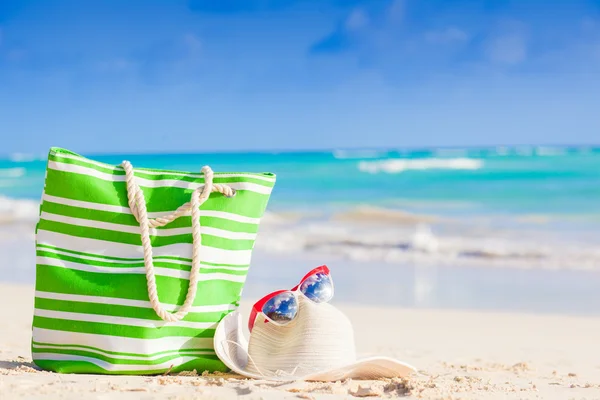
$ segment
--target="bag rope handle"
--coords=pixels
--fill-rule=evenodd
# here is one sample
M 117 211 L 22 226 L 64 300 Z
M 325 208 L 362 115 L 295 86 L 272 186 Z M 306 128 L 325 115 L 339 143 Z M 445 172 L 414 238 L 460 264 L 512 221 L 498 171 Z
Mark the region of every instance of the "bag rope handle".
M 129 161 L 123 161 L 121 165 L 125 171 L 126 177 L 128 203 L 132 213 L 140 225 L 141 236 L 146 274 L 147 286 L 149 299 L 153 309 L 162 320 L 169 322 L 176 322 L 182 320 L 188 313 L 196 297 L 200 268 L 201 226 L 200 219 L 200 207 L 208 198 L 212 192 L 218 192 L 228 197 L 232 197 L 237 193 L 230 186 L 213 183 L 213 172 L 210 167 L 204 166 L 201 171 L 204 176 L 204 185 L 198 188 L 192 192 L 190 202 L 185 203 L 172 213 L 167 216 L 149 219 L 144 193 L 136 182 L 133 167 Z M 192 263 L 187 294 L 184 302 L 177 312 L 172 313 L 165 310 L 161 304 L 158 297 L 153 260 L 153 252 L 150 237 L 150 228 L 162 227 L 184 215 L 189 215 L 190 211 L 192 219 L 192 235 L 193 239 L 192 250 Z

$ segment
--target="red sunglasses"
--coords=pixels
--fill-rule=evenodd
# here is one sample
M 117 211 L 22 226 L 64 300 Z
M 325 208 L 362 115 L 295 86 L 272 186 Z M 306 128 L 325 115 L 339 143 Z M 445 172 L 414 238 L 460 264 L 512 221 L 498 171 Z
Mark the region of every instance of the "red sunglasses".
M 265 323 L 270 322 L 280 326 L 286 325 L 294 319 L 298 310 L 298 301 L 296 296 L 300 293 L 307 299 L 316 303 L 329 302 L 333 296 L 334 290 L 329 268 L 325 264 L 312 270 L 303 277 L 299 284 L 290 290 L 279 290 L 271 293 L 256 302 L 252 308 L 249 319 L 248 327 L 251 332 L 259 313 L 263 314 L 265 318 Z

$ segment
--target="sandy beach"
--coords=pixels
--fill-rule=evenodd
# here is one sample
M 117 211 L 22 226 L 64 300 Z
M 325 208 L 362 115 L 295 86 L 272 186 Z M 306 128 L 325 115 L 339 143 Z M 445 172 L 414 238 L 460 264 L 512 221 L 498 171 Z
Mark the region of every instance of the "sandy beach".
M 123 376 L 63 375 L 40 371 L 32 364 L 29 348 L 33 302 L 33 287 L 29 285 L 0 284 L 0 292 L 2 328 L 0 332 L 0 395 L 2 399 L 25 398 L 66 399 L 95 398 L 143 399 L 158 398 L 181 399 L 206 398 L 289 399 L 378 397 L 502 399 L 506 398 L 523 399 L 546 398 L 567 399 L 600 399 L 600 354 L 597 343 L 600 332 L 600 318 L 487 312 L 369 307 L 337 304 L 353 320 L 358 353 L 364 356 L 377 354 L 392 356 L 418 367 L 419 373 L 407 380 L 365 381 L 350 381 L 331 383 L 315 383 L 301 382 L 281 384 L 246 379 L 233 375 L 207 375 L 200 371 L 186 375 L 149 377 Z M 250 304 L 242 304 L 242 311 L 246 312 Z

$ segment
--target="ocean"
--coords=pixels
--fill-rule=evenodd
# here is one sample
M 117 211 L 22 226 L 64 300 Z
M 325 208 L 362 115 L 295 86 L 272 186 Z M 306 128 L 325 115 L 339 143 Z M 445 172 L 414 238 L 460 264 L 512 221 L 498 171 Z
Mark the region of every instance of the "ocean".
M 346 276 L 346 288 L 354 287 L 362 280 L 372 287 L 387 288 L 388 302 L 439 306 L 493 303 L 504 296 L 505 290 L 525 294 L 537 289 L 545 304 L 560 308 L 560 298 L 580 299 L 574 309 L 599 308 L 600 268 L 600 147 L 510 147 L 437 149 L 346 150 L 299 152 L 181 154 L 127 154 L 85 155 L 95 160 L 115 165 L 127 158 L 134 166 L 198 172 L 204 164 L 219 172 L 271 172 L 277 174 L 277 181 L 256 244 L 256 262 L 270 267 L 253 266 L 248 278 L 260 277 L 260 285 L 249 285 L 250 293 L 260 294 L 265 283 L 284 284 L 281 264 L 294 265 L 293 272 L 322 263 L 353 266 L 351 275 Z M 14 154 L 0 159 L 0 254 L 4 279 L 33 282 L 34 270 L 32 226 L 36 221 L 45 172 L 45 155 Z M 365 265 L 398 274 L 386 287 L 378 275 L 361 278 L 359 272 Z M 557 275 L 527 275 L 532 271 L 555 271 Z M 356 298 L 358 292 L 346 290 L 348 298 Z M 560 284 L 569 282 L 570 291 L 564 292 Z M 382 292 L 377 296 L 365 295 L 363 301 L 383 296 Z M 505 298 L 499 304 L 510 305 Z M 401 287 L 406 296 L 397 294 Z M 443 282 L 453 282 L 449 289 Z

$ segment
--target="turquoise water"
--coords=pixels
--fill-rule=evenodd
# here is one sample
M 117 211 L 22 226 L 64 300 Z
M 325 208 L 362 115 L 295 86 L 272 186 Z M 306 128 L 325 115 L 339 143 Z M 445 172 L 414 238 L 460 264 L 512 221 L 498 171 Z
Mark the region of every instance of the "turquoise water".
M 216 171 L 267 171 L 276 173 L 279 179 L 269 208 L 274 211 L 288 209 L 316 209 L 335 210 L 360 204 L 367 204 L 412 211 L 441 214 L 502 216 L 507 215 L 537 215 L 560 216 L 583 223 L 600 220 L 600 148 L 533 148 L 518 148 L 396 150 L 386 151 L 369 150 L 312 152 L 202 154 L 94 155 L 90 158 L 111 164 L 118 164 L 124 159 L 130 160 L 134 166 L 197 171 L 206 163 Z M 0 160 L 0 196 L 22 199 L 38 199 L 42 190 L 45 162 L 20 153 Z
M 395 150 L 212 154 L 90 155 L 95 160 L 115 165 L 127 158 L 134 166 L 195 171 L 208 164 L 216 171 L 272 172 L 277 174 L 277 182 L 258 238 L 245 296 L 257 298 L 317 265 L 325 263 L 335 269 L 339 285 L 338 297 L 343 301 L 423 307 L 488 308 L 540 312 L 597 313 L 600 263 L 600 147 L 521 148 Z M 0 159 L 0 269 L 2 279 L 32 283 L 35 272 L 32 225 L 36 221 L 45 168 L 45 157 L 15 154 Z M 364 268 L 373 268 L 380 273 L 363 276 Z
M 345 150 L 313 152 L 182 154 L 86 155 L 95 160 L 115 165 L 127 159 L 136 167 L 197 171 L 205 164 L 220 172 L 274 172 L 277 180 L 256 246 L 262 251 L 288 254 L 333 256 L 359 261 L 446 265 L 482 265 L 600 270 L 600 147 L 521 147 L 513 148 L 391 150 Z M 0 238 L 14 238 L 14 222 L 25 221 L 30 224 L 36 220 L 45 170 L 45 157 L 15 154 L 0 160 L 0 229 Z M 24 233 L 31 228 L 22 227 Z

